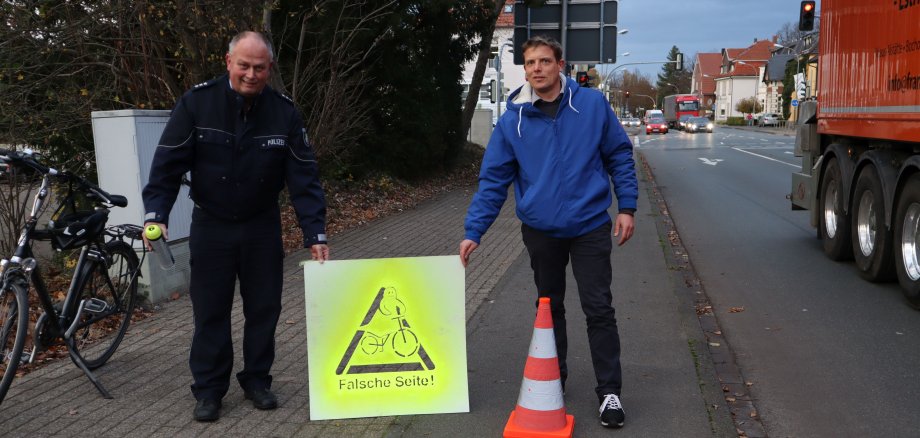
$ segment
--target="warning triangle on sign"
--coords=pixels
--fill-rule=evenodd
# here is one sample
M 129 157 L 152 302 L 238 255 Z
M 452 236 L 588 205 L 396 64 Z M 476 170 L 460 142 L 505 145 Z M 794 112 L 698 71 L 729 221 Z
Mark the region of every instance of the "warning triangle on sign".
M 355 374 L 433 370 L 436 366 L 411 328 L 407 319 L 407 307 L 397 295 L 395 288 L 382 286 L 377 293 L 361 324 L 355 333 L 336 370 L 336 374 Z

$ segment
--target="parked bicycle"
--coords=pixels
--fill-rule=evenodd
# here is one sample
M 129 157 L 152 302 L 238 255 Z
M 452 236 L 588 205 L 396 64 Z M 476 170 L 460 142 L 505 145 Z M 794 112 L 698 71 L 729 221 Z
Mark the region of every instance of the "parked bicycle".
M 92 371 L 106 363 L 120 344 L 129 325 L 136 300 L 139 266 L 147 252 L 142 244 L 140 261 L 134 248 L 135 242 L 141 239 L 142 227 L 135 225 L 106 226 L 110 207 L 126 207 L 127 199 L 123 196 L 109 194 L 81 176 L 40 164 L 38 155 L 28 151 L 0 150 L 0 163 L 21 174 L 41 175 L 42 179 L 34 199 L 31 212 L 23 225 L 15 252 L 10 258 L 0 260 L 0 404 L 5 397 L 19 366 L 34 361 L 36 354 L 54 345 L 64 344 L 71 359 L 84 373 L 105 398 L 112 398 Z M 55 303 L 40 273 L 39 265 L 33 254 L 32 242 L 48 240 L 55 250 L 80 250 L 69 288 L 63 300 Z M 43 313 L 37 319 L 31 335 L 32 349 L 25 351 L 28 336 L 30 287 L 35 290 Z M 39 228 L 38 223 L 53 185 L 61 201 L 53 213 L 47 228 Z

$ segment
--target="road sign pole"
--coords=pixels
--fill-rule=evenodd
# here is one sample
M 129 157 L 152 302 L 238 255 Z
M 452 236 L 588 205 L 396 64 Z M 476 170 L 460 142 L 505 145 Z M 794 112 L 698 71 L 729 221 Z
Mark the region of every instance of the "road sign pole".
M 563 53 L 563 59 L 567 61 L 568 58 L 567 53 L 567 41 L 568 19 L 568 0 L 561 0 L 561 20 L 560 24 L 561 38 L 561 42 Z

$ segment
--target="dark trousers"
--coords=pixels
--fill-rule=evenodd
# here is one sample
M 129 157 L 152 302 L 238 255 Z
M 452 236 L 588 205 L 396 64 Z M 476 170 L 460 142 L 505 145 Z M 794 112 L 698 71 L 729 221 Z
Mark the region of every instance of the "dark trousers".
M 573 273 L 576 280 L 581 306 L 587 320 L 587 331 L 593 365 L 597 382 L 596 392 L 599 398 L 609 393 L 620 394 L 622 382 L 620 359 L 620 344 L 611 291 L 612 273 L 611 261 L 612 241 L 611 233 L 612 223 L 608 223 L 584 235 L 572 238 L 554 238 L 526 225 L 522 225 L 523 240 L 529 254 L 539 297 L 549 296 L 561 376 L 564 383 L 568 373 L 566 361 L 567 351 L 567 337 L 564 301 L 566 286 L 566 268 L 571 257 Z
M 195 207 L 190 235 L 191 269 L 190 294 L 193 306 L 195 327 L 189 359 L 189 364 L 194 380 L 191 390 L 196 399 L 221 399 L 228 391 L 234 356 L 231 334 L 231 312 L 236 281 L 239 280 L 245 322 L 243 336 L 243 370 L 236 375 L 243 390 L 270 388 L 272 379 L 269 373 L 274 359 L 274 345 L 275 331 L 281 308 L 283 247 L 281 239 L 280 214 L 276 208 L 249 220 L 234 222 L 218 219 Z

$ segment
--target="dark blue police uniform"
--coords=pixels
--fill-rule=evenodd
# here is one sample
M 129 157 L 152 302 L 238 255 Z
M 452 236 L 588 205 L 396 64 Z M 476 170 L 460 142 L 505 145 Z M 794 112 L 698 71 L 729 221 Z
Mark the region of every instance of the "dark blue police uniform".
M 181 97 L 171 115 L 154 156 L 148 183 L 143 192 L 147 222 L 166 223 L 179 190 L 182 175 L 191 171 L 191 197 L 195 204 L 190 235 L 191 267 L 190 293 L 193 305 L 195 326 L 189 361 L 194 380 L 192 391 L 197 399 L 221 399 L 228 390 L 234 355 L 231 337 L 231 310 L 235 284 L 239 280 L 245 319 L 243 347 L 244 367 L 236 376 L 244 390 L 270 389 L 271 383 L 270 369 L 274 359 L 274 337 L 281 306 L 283 248 L 281 238 L 279 194 L 286 184 L 303 233 L 305 247 L 325 242 L 325 197 L 318 178 L 318 167 L 299 113 L 289 98 L 267 87 L 254 99 L 250 108 L 245 112 L 244 98 L 231 88 L 228 75 L 195 86 Z

